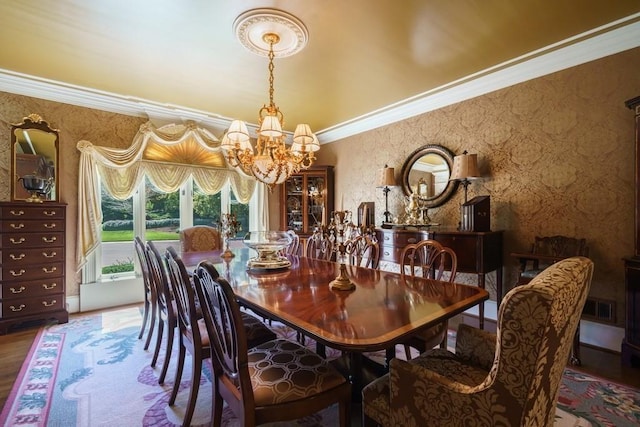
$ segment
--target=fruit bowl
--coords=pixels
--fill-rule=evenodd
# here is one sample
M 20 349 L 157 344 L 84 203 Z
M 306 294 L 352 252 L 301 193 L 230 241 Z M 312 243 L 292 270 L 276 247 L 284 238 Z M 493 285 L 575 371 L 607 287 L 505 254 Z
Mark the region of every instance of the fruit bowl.
M 266 270 L 287 268 L 292 264 L 287 258 L 281 255 L 281 251 L 287 247 L 291 242 L 291 238 L 286 232 L 276 231 L 262 231 L 260 232 L 248 232 L 244 239 L 244 244 L 257 252 L 258 256 L 250 259 L 247 264 L 248 268 L 255 270 Z

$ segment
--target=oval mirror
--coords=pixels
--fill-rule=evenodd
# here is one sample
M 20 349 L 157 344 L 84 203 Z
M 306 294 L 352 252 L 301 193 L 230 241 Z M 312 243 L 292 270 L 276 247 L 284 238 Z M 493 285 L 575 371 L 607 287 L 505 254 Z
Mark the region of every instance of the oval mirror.
M 23 119 L 23 123 L 11 125 L 11 174 L 12 178 L 11 193 L 12 200 L 19 201 L 39 202 L 48 201 L 58 201 L 59 190 L 58 185 L 58 145 L 59 137 L 58 130 L 52 128 L 38 114 L 32 114 Z
M 457 189 L 458 181 L 449 181 L 453 165 L 454 154 L 446 148 L 439 145 L 426 145 L 417 149 L 408 157 L 403 166 L 401 173 L 402 187 L 405 195 L 409 196 L 413 193 L 417 194 L 423 207 L 431 208 L 439 206 L 446 202 Z

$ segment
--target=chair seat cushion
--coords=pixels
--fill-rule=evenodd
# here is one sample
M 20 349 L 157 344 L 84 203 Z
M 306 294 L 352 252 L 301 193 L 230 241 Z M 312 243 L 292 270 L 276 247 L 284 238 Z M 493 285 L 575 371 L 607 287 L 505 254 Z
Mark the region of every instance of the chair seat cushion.
M 248 368 L 254 392 L 255 406 L 263 406 L 300 400 L 316 394 L 330 390 L 345 383 L 346 379 L 325 359 L 296 342 L 283 339 L 277 339 L 259 345 L 248 352 Z
M 245 327 L 245 331 L 247 339 L 247 347 L 252 348 L 259 344 L 276 339 L 277 337 L 275 333 L 271 330 L 259 319 L 252 315 L 245 312 L 241 312 L 242 319 Z
M 460 359 L 454 354 L 444 349 L 433 349 L 422 354 L 415 358 L 410 360 L 410 363 L 420 365 L 449 379 L 471 386 L 479 385 L 486 379 L 488 372 L 473 366 Z M 382 425 L 390 425 L 390 415 L 391 411 L 390 402 L 390 395 L 389 374 L 386 374 L 367 385 L 362 391 L 363 410 L 367 416 Z

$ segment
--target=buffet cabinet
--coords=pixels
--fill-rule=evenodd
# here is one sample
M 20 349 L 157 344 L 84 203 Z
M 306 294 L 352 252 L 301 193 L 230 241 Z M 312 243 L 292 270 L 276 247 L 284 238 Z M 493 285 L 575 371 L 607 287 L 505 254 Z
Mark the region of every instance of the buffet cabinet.
M 57 203 L 0 202 L 0 334 L 5 334 L 14 326 L 29 321 L 54 319 L 61 323 L 68 322 L 68 312 L 66 308 L 65 279 L 65 221 L 66 205 Z
M 629 366 L 640 366 L 640 97 L 636 97 L 626 102 L 627 107 L 634 110 L 635 116 L 635 228 L 634 232 L 635 240 L 635 252 L 633 257 L 624 258 L 625 270 L 625 299 L 626 305 L 625 328 L 625 336 L 621 344 L 622 364 Z
M 281 186 L 281 202 L 280 206 L 281 230 L 293 230 L 302 237 L 306 237 L 312 234 L 316 225 L 321 224 L 327 226 L 330 215 L 334 208 L 334 185 L 333 166 L 314 166 L 291 175 Z
M 436 240 L 444 246 L 451 248 L 457 254 L 457 272 L 476 274 L 478 278 L 478 286 L 485 289 L 485 275 L 496 270 L 496 289 L 498 305 L 502 298 L 503 240 L 503 231 L 478 232 L 462 231 L 436 227 L 432 227 L 424 230 L 390 229 L 376 229 L 381 251 L 381 260 L 400 264 L 402 251 L 406 245 L 416 243 L 422 240 L 429 239 Z M 484 327 L 484 303 L 479 306 L 479 316 L 480 328 Z

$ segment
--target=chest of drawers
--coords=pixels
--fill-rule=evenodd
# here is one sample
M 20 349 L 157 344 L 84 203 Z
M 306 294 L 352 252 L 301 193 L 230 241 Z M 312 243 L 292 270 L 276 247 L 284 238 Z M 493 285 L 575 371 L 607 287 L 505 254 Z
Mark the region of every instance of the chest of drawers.
M 41 203 L 0 202 L 0 334 L 5 334 L 14 326 L 29 321 L 54 319 L 61 323 L 68 322 L 68 312 L 66 308 L 65 279 L 65 221 L 66 205 L 57 203 Z

